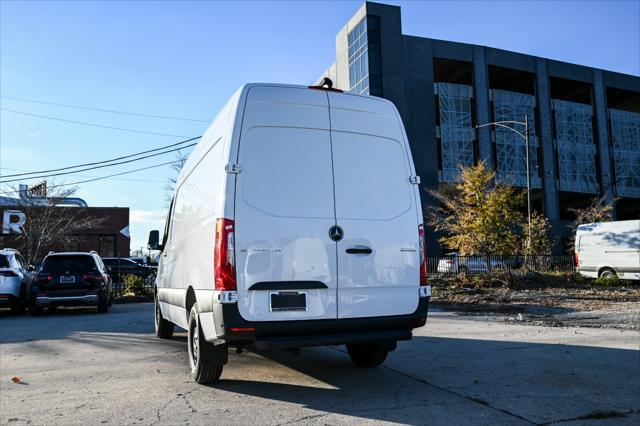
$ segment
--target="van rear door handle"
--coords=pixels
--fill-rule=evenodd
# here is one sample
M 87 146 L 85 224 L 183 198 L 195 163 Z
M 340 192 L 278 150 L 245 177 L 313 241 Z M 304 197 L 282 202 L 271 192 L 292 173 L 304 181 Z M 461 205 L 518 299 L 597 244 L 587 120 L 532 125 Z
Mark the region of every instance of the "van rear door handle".
M 346 249 L 346 253 L 349 254 L 370 254 L 372 253 L 372 249 L 367 247 L 358 247 L 356 248 L 350 248 Z

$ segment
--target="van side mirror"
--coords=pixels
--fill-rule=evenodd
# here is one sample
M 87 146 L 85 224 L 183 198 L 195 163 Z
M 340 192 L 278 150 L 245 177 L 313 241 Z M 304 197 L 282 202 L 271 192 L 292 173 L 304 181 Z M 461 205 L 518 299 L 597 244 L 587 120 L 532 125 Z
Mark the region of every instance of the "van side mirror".
M 149 232 L 148 244 L 147 248 L 150 250 L 161 250 L 161 245 L 159 241 L 159 231 L 157 230 L 153 230 Z

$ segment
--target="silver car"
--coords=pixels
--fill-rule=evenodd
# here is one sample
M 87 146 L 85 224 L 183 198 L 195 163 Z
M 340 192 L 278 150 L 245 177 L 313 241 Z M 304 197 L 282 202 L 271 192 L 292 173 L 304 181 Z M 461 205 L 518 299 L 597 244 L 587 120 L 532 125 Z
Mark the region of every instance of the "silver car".
M 30 295 L 30 290 L 32 279 L 32 271 L 25 259 L 20 254 L 17 250 L 11 249 L 2 249 L 0 252 L 0 307 L 4 308 L 9 307 L 14 314 L 23 314 L 27 305 Z

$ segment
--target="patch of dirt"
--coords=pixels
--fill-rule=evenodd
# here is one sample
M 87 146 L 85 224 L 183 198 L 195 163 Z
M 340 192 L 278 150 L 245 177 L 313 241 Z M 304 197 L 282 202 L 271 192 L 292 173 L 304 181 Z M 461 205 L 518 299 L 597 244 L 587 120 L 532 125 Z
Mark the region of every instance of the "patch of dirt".
M 545 274 L 530 272 L 501 272 L 490 275 L 466 276 L 461 275 L 449 278 L 431 278 L 432 294 L 431 303 L 435 306 L 467 315 L 492 315 L 503 316 L 505 320 L 517 323 L 550 326 L 568 326 L 601 327 L 640 330 L 640 285 L 625 281 L 619 281 L 625 286 L 613 287 L 602 287 L 576 274 Z

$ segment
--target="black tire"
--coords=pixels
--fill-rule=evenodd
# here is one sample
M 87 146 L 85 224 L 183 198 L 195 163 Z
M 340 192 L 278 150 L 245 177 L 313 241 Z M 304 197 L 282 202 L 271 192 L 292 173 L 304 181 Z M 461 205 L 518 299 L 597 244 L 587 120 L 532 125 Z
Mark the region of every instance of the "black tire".
M 599 277 L 605 278 L 609 278 L 614 279 L 612 278 L 617 278 L 617 275 L 615 271 L 609 268 L 604 268 L 600 273 Z
M 43 312 L 44 312 L 44 308 L 33 303 L 29 308 L 30 315 L 33 316 L 42 316 Z
M 103 314 L 103 313 L 107 313 L 109 309 L 108 296 L 104 296 L 106 297 L 99 297 L 99 299 L 97 307 L 97 312 Z
M 172 337 L 174 330 L 174 324 L 167 320 L 162 317 L 162 315 L 156 296 L 154 306 L 154 313 L 155 333 L 157 337 L 165 339 Z
M 205 340 L 200 327 L 197 308 L 197 304 L 194 304 L 189 315 L 188 342 L 188 347 L 189 361 L 191 369 L 191 376 L 196 383 L 201 384 L 209 384 L 215 382 L 220 378 L 224 365 L 222 364 L 213 364 L 205 360 L 210 357 L 207 351 L 212 350 L 211 346 Z
M 377 344 L 347 344 L 348 353 L 352 361 L 356 366 L 364 368 L 371 368 L 376 367 L 383 363 L 387 357 L 388 351 L 380 349 Z

